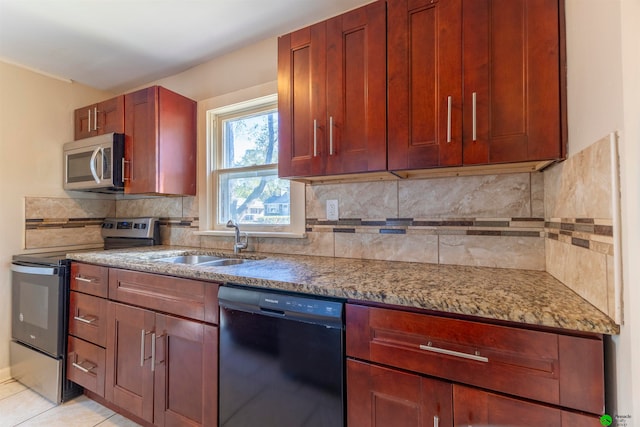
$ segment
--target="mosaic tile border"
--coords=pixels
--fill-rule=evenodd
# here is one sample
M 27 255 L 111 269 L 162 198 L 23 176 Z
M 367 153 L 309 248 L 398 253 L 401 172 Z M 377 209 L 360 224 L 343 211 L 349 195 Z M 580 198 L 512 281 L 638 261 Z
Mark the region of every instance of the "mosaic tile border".
M 545 222 L 545 232 L 546 238 L 608 255 L 613 255 L 613 227 L 611 219 L 579 218 L 553 218 Z
M 44 230 L 70 228 L 80 228 L 100 226 L 103 222 L 105 218 L 45 218 L 41 219 L 25 219 L 25 230 Z
M 313 232 L 399 234 L 409 234 L 458 235 L 482 236 L 519 237 L 545 237 L 545 219 L 537 218 L 440 218 L 436 219 L 420 218 L 397 218 L 375 219 L 347 218 L 334 221 L 312 218 L 306 219 L 306 232 Z

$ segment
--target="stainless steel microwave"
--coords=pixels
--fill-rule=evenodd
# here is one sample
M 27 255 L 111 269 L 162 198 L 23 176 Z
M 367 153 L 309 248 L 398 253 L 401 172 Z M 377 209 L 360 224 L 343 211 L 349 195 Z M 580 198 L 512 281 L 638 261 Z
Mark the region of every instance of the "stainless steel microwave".
M 68 190 L 74 190 L 100 192 L 121 192 L 124 188 L 123 176 L 124 162 L 124 134 L 110 133 L 66 143 L 64 145 L 64 176 L 63 189 Z

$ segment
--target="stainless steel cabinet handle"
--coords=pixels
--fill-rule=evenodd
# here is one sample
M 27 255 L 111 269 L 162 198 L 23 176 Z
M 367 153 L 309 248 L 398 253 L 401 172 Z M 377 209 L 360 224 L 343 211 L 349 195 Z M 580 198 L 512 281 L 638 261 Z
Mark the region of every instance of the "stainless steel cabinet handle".
M 143 328 L 141 331 L 141 339 L 140 358 L 140 366 L 143 367 L 144 363 L 144 351 L 145 345 L 144 341 L 146 333 L 146 332 Z
M 125 160 L 123 156 L 122 161 L 122 177 L 123 181 L 131 181 L 133 178 L 133 176 L 132 161 Z M 130 174 L 128 179 L 125 175 L 125 164 L 129 164 L 129 170 Z
M 88 109 L 88 132 L 90 132 L 92 131 L 91 126 L 91 111 L 92 110 Z
M 72 362 L 72 366 L 80 370 L 85 373 L 91 373 L 90 371 L 96 367 L 96 365 L 90 365 L 90 367 L 88 368 L 83 367 L 82 365 L 74 362 Z M 80 362 L 83 363 L 85 362 Z
M 475 141 L 477 140 L 477 107 L 476 109 L 477 101 L 477 93 L 473 91 L 472 96 L 472 128 L 473 126 L 472 135 L 472 140 Z
M 97 122 L 97 116 L 98 112 L 97 107 L 94 107 L 94 129 L 92 129 L 98 131 Z
M 422 350 L 453 356 L 487 363 L 490 360 L 486 357 L 481 356 L 478 354 L 471 354 L 450 350 L 432 346 L 431 341 L 426 345 L 421 345 L 418 347 Z
M 316 157 L 317 155 L 317 121 L 318 120 L 314 119 L 313 124 L 313 157 Z
M 331 137 L 329 139 L 330 145 L 329 155 L 331 156 L 334 154 L 333 147 L 333 118 L 334 117 L 330 116 L 329 126 L 330 130 L 329 136 Z
M 439 418 L 438 416 L 434 416 L 433 426 L 435 427 L 439 427 Z
M 74 320 L 75 320 L 88 324 L 94 324 L 92 323 L 99 319 L 98 318 L 98 317 L 90 315 L 91 316 L 74 316 Z
M 451 128 L 452 108 L 452 96 L 448 96 L 447 101 L 447 143 L 451 143 Z
M 156 354 L 156 334 L 152 332 L 151 349 L 151 372 L 155 371 L 155 361 L 156 357 L 155 352 Z
M 84 282 L 90 283 L 94 281 L 93 280 L 84 278 L 80 276 L 76 276 L 74 279 L 74 280 Z

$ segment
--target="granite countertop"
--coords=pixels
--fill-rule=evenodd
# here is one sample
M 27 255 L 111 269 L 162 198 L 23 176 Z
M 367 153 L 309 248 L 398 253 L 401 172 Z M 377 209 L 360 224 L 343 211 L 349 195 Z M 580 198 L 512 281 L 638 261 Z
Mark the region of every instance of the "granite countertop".
M 168 246 L 149 247 L 103 251 L 70 253 L 67 257 L 77 261 L 167 275 L 226 283 L 230 282 L 254 286 L 343 298 L 355 301 L 382 303 L 485 318 L 584 332 L 607 334 L 619 334 L 619 326 L 611 319 L 546 272 L 493 268 L 305 256 L 257 253 L 244 253 L 239 256 L 253 260 L 241 264 L 219 267 L 211 267 L 160 262 L 158 258 L 190 254 L 208 254 L 235 257 L 232 253 L 196 248 Z

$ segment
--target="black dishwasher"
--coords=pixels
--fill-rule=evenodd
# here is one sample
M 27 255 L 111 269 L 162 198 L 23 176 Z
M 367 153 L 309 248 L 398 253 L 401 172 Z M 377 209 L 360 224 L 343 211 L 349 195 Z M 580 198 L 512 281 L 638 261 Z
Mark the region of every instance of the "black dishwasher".
M 343 302 L 244 287 L 221 286 L 218 295 L 220 307 L 219 398 L 219 427 L 282 427 L 313 426 L 339 427 L 345 425 L 344 378 L 344 339 Z

